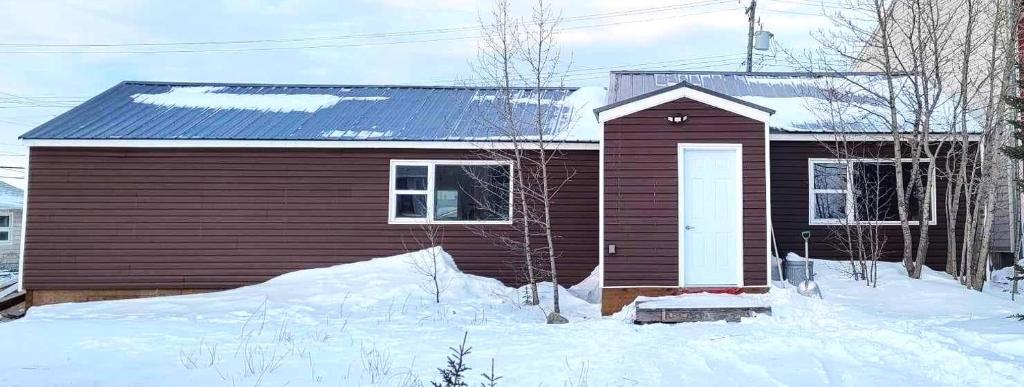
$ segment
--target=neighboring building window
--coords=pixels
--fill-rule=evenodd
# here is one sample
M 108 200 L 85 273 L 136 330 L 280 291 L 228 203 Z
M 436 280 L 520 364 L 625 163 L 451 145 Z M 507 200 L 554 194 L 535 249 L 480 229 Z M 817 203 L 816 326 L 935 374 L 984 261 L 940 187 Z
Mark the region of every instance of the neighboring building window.
M 6 244 L 11 242 L 11 215 L 0 215 L 0 244 Z
M 810 172 L 809 219 L 811 224 L 844 224 L 857 221 L 870 222 L 877 224 L 899 224 L 898 202 L 896 188 L 896 167 L 893 161 L 868 159 L 856 160 L 810 159 Z M 908 203 L 908 217 L 912 224 L 920 223 L 922 200 L 912 195 Z M 920 164 L 920 184 L 924 184 L 929 176 L 934 177 L 934 171 L 929 160 L 923 160 Z M 929 192 L 931 203 L 929 220 L 934 224 L 936 217 L 936 184 L 932 183 Z M 912 167 L 909 161 L 905 161 L 902 166 L 904 185 L 909 191 L 912 179 L 911 172 Z
M 389 223 L 509 223 L 511 218 L 511 164 L 490 161 L 415 161 L 393 160 L 391 171 L 391 201 Z

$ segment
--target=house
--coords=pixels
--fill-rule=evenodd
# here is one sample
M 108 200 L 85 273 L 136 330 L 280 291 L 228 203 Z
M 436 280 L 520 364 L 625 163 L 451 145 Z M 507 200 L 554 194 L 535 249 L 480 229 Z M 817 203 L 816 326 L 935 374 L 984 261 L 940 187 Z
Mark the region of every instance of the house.
M 268 85 L 124 82 L 22 136 L 30 148 L 23 283 L 31 304 L 197 292 L 251 284 L 288 271 L 349 262 L 406 251 L 428 218 L 445 228 L 444 245 L 464 271 L 521 284 L 521 258 L 479 232 L 512 232 L 516 211 L 491 210 L 464 203 L 499 203 L 494 208 L 506 208 L 505 191 L 476 190 L 463 174 L 474 170 L 497 179 L 509 178 L 508 165 L 487 160 L 485 149 L 509 149 L 512 145 L 486 125 L 495 118 L 495 89 L 460 87 Z M 603 88 L 551 88 L 538 95 L 515 89 L 516 113 L 526 117 L 539 109 L 572 124 L 540 129 L 560 147 L 557 170 L 572 176 L 556 197 L 552 213 L 563 283 L 579 282 L 600 262 L 604 313 L 612 313 L 642 294 L 651 296 L 692 292 L 756 292 L 767 291 L 774 233 L 779 252 L 802 251 L 801 230 L 811 229 L 813 256 L 844 259 L 824 237 L 844 219 L 861 215 L 845 212 L 852 182 L 835 179 L 835 158 L 826 145 L 834 133 L 816 117 L 814 103 L 823 98 L 821 83 L 837 77 L 804 73 L 614 72 L 606 98 Z M 944 214 L 934 211 L 929 266 L 944 265 Z M 843 133 L 853 141 L 884 153 L 885 136 L 869 125 Z M 894 253 L 883 258 L 898 259 L 899 226 L 883 228 Z M 880 170 L 896 168 L 882 160 L 855 162 Z M 892 225 L 891 211 L 868 220 Z M 940 183 L 933 197 L 944 198 Z
M 22 136 L 29 148 L 28 233 L 25 244 L 24 286 L 30 304 L 190 293 L 249 285 L 293 270 L 333 265 L 418 250 L 417 238 L 427 220 L 446 227 L 442 243 L 466 272 L 498 278 L 508 283 L 521 282 L 521 266 L 507 249 L 478 232 L 513 232 L 511 212 L 477 211 L 471 204 L 486 200 L 500 201 L 503 194 L 459 190 L 469 168 L 509 180 L 508 166 L 481 159 L 481 150 L 512 149 L 489 126 L 497 116 L 494 89 L 449 87 L 273 85 L 124 82 Z M 582 281 L 597 265 L 597 157 L 596 123 L 589 113 L 582 117 L 593 124 L 575 126 L 580 131 L 547 133 L 561 141 L 556 170 L 573 174 L 552 214 L 553 223 L 565 231 L 558 243 L 564 281 Z M 551 88 L 538 97 L 523 89 L 512 95 L 525 119 L 539 108 L 560 116 L 602 105 L 603 88 Z M 587 99 L 597 89 L 598 100 Z
M 840 260 L 848 258 L 829 238 L 833 231 L 853 219 L 878 223 L 887 247 L 882 259 L 899 261 L 901 257 L 902 236 L 893 200 L 882 212 L 864 215 L 850 210 L 854 179 L 838 178 L 836 168 L 869 166 L 876 171 L 895 168 L 883 158 L 892 157 L 891 136 L 862 112 L 857 127 L 845 127 L 839 135 L 823 113 L 832 104 L 831 95 L 842 91 L 843 79 L 857 76 L 870 83 L 878 76 L 867 72 L 846 74 L 681 72 L 612 72 L 607 106 L 597 109 L 602 130 L 602 222 L 603 312 L 611 314 L 640 295 L 654 296 L 692 292 L 754 292 L 767 291 L 773 233 L 780 254 L 803 251 L 802 231 L 810 229 L 812 256 Z M 945 263 L 945 214 L 933 200 L 927 265 L 941 270 Z M 840 163 L 832 145 L 841 139 L 852 151 Z M 944 179 L 933 185 L 932 198 L 944 198 Z M 870 105 L 870 101 L 857 102 L 857 94 L 841 94 L 843 100 Z
M 6 183 L 0 181 L 0 271 L 13 272 L 18 271 L 20 259 L 22 226 L 22 211 L 24 196 L 23 190 Z

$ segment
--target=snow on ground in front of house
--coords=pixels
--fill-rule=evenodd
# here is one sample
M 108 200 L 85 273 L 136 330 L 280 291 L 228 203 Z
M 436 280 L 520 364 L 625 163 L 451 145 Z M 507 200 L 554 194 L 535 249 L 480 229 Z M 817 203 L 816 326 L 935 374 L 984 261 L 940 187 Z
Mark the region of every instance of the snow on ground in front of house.
M 588 277 L 568 289 L 569 292 L 576 297 L 591 303 L 598 304 L 601 302 L 601 293 L 600 280 L 601 272 L 597 266 Z
M 1012 278 L 1016 275 L 1012 266 L 1010 266 L 993 271 L 990 284 L 997 291 L 1007 293 L 1011 292 L 1013 288 L 1013 283 Z M 1024 293 L 1024 281 L 1018 281 L 1018 292 Z M 1017 264 L 1020 266 L 1024 267 L 1024 259 L 1020 259 Z M 1019 274 L 1024 275 L 1024 272 Z M 1020 298 L 1019 294 L 1017 298 Z
M 880 264 L 878 289 L 868 288 L 845 277 L 842 263 L 816 262 L 824 299 L 804 298 L 791 285 L 762 296 L 773 307 L 773 315 L 751 318 L 737 324 L 720 322 L 637 326 L 629 321 L 631 306 L 613 317 L 599 317 L 598 307 L 571 294 L 593 294 L 579 287 L 560 293 L 568 325 L 545 325 L 543 309 L 521 305 L 522 291 L 504 286 L 496 280 L 460 273 L 445 253 L 439 282 L 446 288 L 439 305 L 423 289 L 424 280 L 411 261 L 430 259 L 429 251 L 287 274 L 258 285 L 209 294 L 35 307 L 23 319 L 0 325 L 0 341 L 9 349 L 0 364 L 0 384 L 18 386 L 220 386 L 416 385 L 434 380 L 450 349 L 468 332 L 470 384 L 478 386 L 492 359 L 502 386 L 622 385 L 629 386 L 722 385 L 866 386 L 871 385 L 1017 385 L 1024 370 L 1024 323 L 1005 318 L 1024 309 L 1024 303 L 1011 303 L 1006 296 L 965 291 L 943 274 L 928 271 L 920 282 L 906 278 L 897 264 Z M 545 306 L 551 301 L 550 284 L 541 285 Z

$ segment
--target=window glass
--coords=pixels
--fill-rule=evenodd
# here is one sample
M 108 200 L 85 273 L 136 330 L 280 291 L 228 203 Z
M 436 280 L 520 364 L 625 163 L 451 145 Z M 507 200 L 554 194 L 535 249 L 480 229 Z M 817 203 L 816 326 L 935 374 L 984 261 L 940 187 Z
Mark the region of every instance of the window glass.
M 846 178 L 847 172 L 845 164 L 835 163 L 814 163 L 814 189 L 846 190 Z
M 434 194 L 436 220 L 457 220 L 461 221 L 484 220 L 509 220 L 509 167 L 505 165 L 436 165 L 435 170 Z
M 396 195 L 395 214 L 396 218 L 425 218 L 427 214 L 427 195 L 417 194 L 401 194 Z
M 426 190 L 427 186 L 428 166 L 396 166 L 395 187 L 396 190 Z
M 813 164 L 811 182 L 811 217 L 815 220 L 833 221 L 837 220 L 899 222 L 899 197 L 897 193 L 897 166 L 891 161 L 858 161 L 844 163 L 830 162 L 817 162 Z M 903 182 L 908 199 L 908 220 L 916 222 L 921 221 L 924 196 L 918 194 L 914 186 L 922 187 L 926 184 L 931 165 L 927 162 L 920 162 L 920 174 L 916 177 L 911 175 L 912 163 L 901 163 Z M 852 214 L 847 214 L 847 208 L 851 208 Z M 934 210 L 929 217 L 934 218 Z M 933 191 L 924 194 L 931 195 Z
M 847 219 L 846 211 L 847 201 L 846 193 L 814 193 L 815 198 L 814 219 Z
M 897 191 L 897 181 L 895 165 L 890 162 L 858 162 L 855 167 L 853 185 L 857 219 L 867 221 L 899 221 L 899 203 Z M 902 167 L 904 187 L 908 197 L 908 219 L 912 221 L 920 221 L 921 217 L 920 209 L 923 204 L 923 198 L 913 193 L 911 169 L 912 163 L 903 163 Z M 926 183 L 927 175 L 930 167 L 929 163 L 921 162 L 918 184 L 922 186 Z
M 0 227 L 10 227 L 10 216 L 0 216 Z

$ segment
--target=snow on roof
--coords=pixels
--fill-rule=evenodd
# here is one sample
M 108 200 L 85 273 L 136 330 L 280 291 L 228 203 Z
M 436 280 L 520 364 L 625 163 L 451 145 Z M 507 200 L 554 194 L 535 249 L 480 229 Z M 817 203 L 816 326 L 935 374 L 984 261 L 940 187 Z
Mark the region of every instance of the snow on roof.
M 123 82 L 118 85 L 23 135 L 24 139 L 138 139 L 161 140 L 186 139 L 246 140 L 405 141 L 499 141 L 504 139 L 492 124 L 502 116 L 496 100 L 500 89 L 483 87 L 280 85 L 144 82 Z M 549 127 L 542 128 L 545 138 L 577 142 L 598 142 L 599 131 L 590 111 L 604 103 L 604 88 L 555 87 L 542 89 L 514 88 L 510 97 L 525 137 L 539 137 L 532 119 L 538 111 L 551 118 Z
M 600 124 L 595 115 L 590 113 L 595 109 L 604 105 L 607 99 L 607 90 L 603 87 L 581 87 L 562 101 L 563 104 L 568 107 L 569 121 L 561 137 L 564 140 L 570 141 L 575 140 L 583 141 L 600 138 Z
M 207 109 L 238 109 L 275 112 L 287 112 L 298 111 L 311 113 L 326 107 L 332 106 L 338 103 L 342 98 L 334 95 L 324 94 L 245 94 L 222 92 L 225 87 L 191 86 L 173 87 L 168 91 L 156 94 L 139 93 L 131 96 L 133 102 L 174 107 L 196 108 Z M 386 99 L 386 97 L 345 97 L 349 100 L 377 100 L 371 98 L 381 98 Z
M 805 73 L 744 73 L 722 72 L 624 72 L 612 72 L 609 103 L 616 102 L 680 83 L 686 82 L 775 110 L 775 114 L 769 119 L 770 127 L 777 132 L 818 133 L 844 132 L 851 133 L 880 133 L 889 131 L 882 117 L 886 117 L 887 105 L 867 90 L 884 95 L 885 78 L 876 73 L 837 73 L 827 74 Z M 909 126 L 912 119 L 912 110 L 909 101 L 901 101 L 900 125 Z M 953 101 L 947 95 L 936 114 L 937 117 L 950 116 Z M 909 90 L 909 77 L 898 77 L 897 90 Z M 933 127 L 941 131 L 943 124 L 940 120 L 933 120 Z

